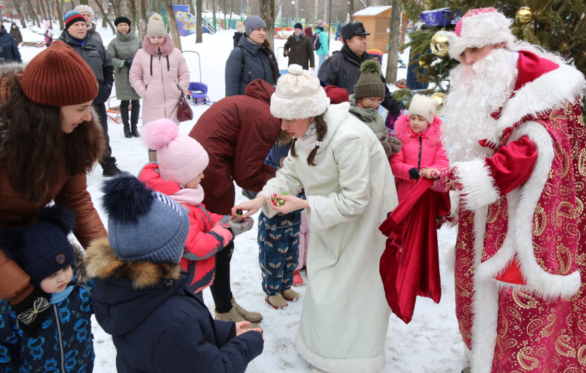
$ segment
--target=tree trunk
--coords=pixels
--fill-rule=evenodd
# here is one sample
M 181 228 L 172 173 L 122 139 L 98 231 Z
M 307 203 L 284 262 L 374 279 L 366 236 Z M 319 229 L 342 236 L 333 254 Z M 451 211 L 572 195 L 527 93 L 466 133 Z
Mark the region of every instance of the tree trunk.
M 64 29 L 63 15 L 62 17 L 63 11 L 62 0 L 61 2 L 58 0 L 53 0 L 55 3 L 57 10 L 57 14 L 58 14 L 56 18 L 58 19 L 60 31 Z
M 41 8 L 42 4 L 41 1 L 37 0 L 36 4 L 36 8 L 37 14 L 39 14 L 41 17 L 41 21 L 46 18 L 44 10 L 44 6 L 42 10 Z
M 31 0 L 25 0 L 28 7 L 29 11 L 32 15 L 31 17 L 34 22 L 36 23 L 37 27 L 41 28 L 40 27 L 40 25 L 38 17 L 36 13 L 32 4 Z
M 170 30 L 171 37 L 173 41 L 175 47 L 182 51 L 181 41 L 180 37 L 177 23 L 174 11 L 173 10 L 171 0 L 164 0 L 164 4 L 166 13 L 167 20 L 168 20 L 167 24 Z
M 27 27 L 24 16 L 23 17 L 22 4 L 20 0 L 14 0 L 14 3 L 16 10 L 21 22 L 21 26 L 23 29 Z
M 128 5 L 131 18 L 130 18 L 132 23 L 134 23 L 136 30 L 137 20 L 137 7 L 136 0 L 127 0 L 127 3 Z M 139 3 L 142 0 L 138 0 Z M 135 30 L 132 31 L 135 32 Z
M 203 25 L 202 26 L 203 21 L 202 17 L 203 11 L 202 5 L 203 1 L 201 0 L 196 0 L 196 43 L 202 43 Z
M 54 6 L 51 0 L 39 0 L 43 2 L 44 2 L 47 10 L 47 12 L 48 19 L 51 23 L 54 16 Z
M 137 26 L 138 34 L 141 40 L 143 39 L 146 34 L 146 29 L 148 21 L 147 18 L 147 10 L 148 0 L 137 0 L 138 10 L 137 8 L 138 14 L 138 21 Z
M 353 21 L 354 5 L 354 0 L 349 0 L 349 21 L 351 22 Z
M 259 0 L 260 10 L 260 16 L 265 22 L 267 26 L 267 30 L 266 37 L 270 44 L 270 48 L 274 50 L 274 34 L 275 12 L 275 0 Z
M 401 6 L 399 0 L 392 0 L 392 11 L 390 23 L 389 42 L 389 46 L 387 63 L 386 78 L 386 83 L 394 83 L 397 79 L 397 70 L 401 32 Z
M 102 22 L 106 22 L 109 27 L 111 28 L 113 33 L 115 33 L 115 29 L 116 30 L 114 26 L 108 17 L 108 13 L 105 12 L 100 1 L 101 0 L 94 0 L 101 12 L 104 18 L 104 21 Z

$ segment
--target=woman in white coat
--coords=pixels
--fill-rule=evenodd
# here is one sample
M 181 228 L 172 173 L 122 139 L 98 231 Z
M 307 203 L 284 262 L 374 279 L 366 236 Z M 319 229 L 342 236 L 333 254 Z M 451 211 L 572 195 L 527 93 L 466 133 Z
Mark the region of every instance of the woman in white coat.
M 265 215 L 272 216 L 278 212 L 286 213 L 301 209 L 306 209 L 311 231 L 307 261 L 308 281 L 300 323 L 295 342 L 299 353 L 316 368 L 314 372 L 343 373 L 373 373 L 381 371 L 385 364 L 384 344 L 390 313 L 379 272 L 379 261 L 385 247 L 385 238 L 378 229 L 388 213 L 398 204 L 391 170 L 382 147 L 372 131 L 349 113 L 349 103 L 331 105 L 316 76 L 297 65 L 290 65 L 288 74 L 281 77 L 271 98 L 271 114 L 282 120 L 282 129 L 296 138 L 289 155 L 274 179 L 270 180 L 256 198 L 234 207 L 232 213 L 239 209 L 245 210 L 245 218 L 262 208 Z M 274 195 L 286 202 L 281 208 L 271 204 L 269 198 Z M 295 197 L 298 189 L 304 187 L 307 201 Z

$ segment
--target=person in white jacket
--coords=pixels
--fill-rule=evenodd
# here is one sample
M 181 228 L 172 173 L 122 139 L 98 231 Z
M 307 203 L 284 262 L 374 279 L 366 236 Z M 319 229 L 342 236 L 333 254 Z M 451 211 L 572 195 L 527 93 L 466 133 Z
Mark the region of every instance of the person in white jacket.
M 345 373 L 373 373 L 382 371 L 385 364 L 384 345 L 390 313 L 379 272 L 379 260 L 385 248 L 385 238 L 378 228 L 398 202 L 392 174 L 383 148 L 372 131 L 349 113 L 349 102 L 330 106 L 330 101 L 316 76 L 297 65 L 290 65 L 288 74 L 281 77 L 271 98 L 271 114 L 282 120 L 282 129 L 296 138 L 289 155 L 275 177 L 269 181 L 255 199 L 235 206 L 231 213 L 244 209 L 246 218 L 261 209 L 268 216 L 303 209 L 307 212 L 311 234 L 307 261 L 308 281 L 300 324 L 295 341 L 297 349 L 304 359 L 315 367 L 314 372 Z M 305 188 L 306 201 L 294 196 L 300 188 Z M 273 195 L 285 202 L 279 207 L 270 202 Z

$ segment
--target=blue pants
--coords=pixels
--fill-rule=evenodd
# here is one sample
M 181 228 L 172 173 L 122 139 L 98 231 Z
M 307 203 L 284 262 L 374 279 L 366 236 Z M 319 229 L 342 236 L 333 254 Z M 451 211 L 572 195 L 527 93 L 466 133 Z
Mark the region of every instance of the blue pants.
M 263 281 L 263 290 L 267 295 L 272 296 L 290 288 L 293 282 L 293 272 L 298 265 L 300 227 L 301 223 L 301 211 L 296 211 L 285 215 L 278 214 L 271 218 L 269 218 L 261 212 L 259 219 L 258 239 L 259 247 L 259 261 L 261 269 Z
M 318 60 L 319 58 L 317 71 L 318 73 L 321 66 L 325 61 L 327 57 L 328 56 L 324 54 L 322 55 L 318 55 Z

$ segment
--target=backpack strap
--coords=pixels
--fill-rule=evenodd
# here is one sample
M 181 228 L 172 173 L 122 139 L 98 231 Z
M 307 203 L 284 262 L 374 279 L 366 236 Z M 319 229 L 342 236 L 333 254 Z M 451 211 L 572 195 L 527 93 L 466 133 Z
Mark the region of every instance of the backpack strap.
M 241 53 L 241 77 L 245 66 L 245 55 L 244 50 L 242 46 L 238 46 L 239 49 L 240 47 Z

